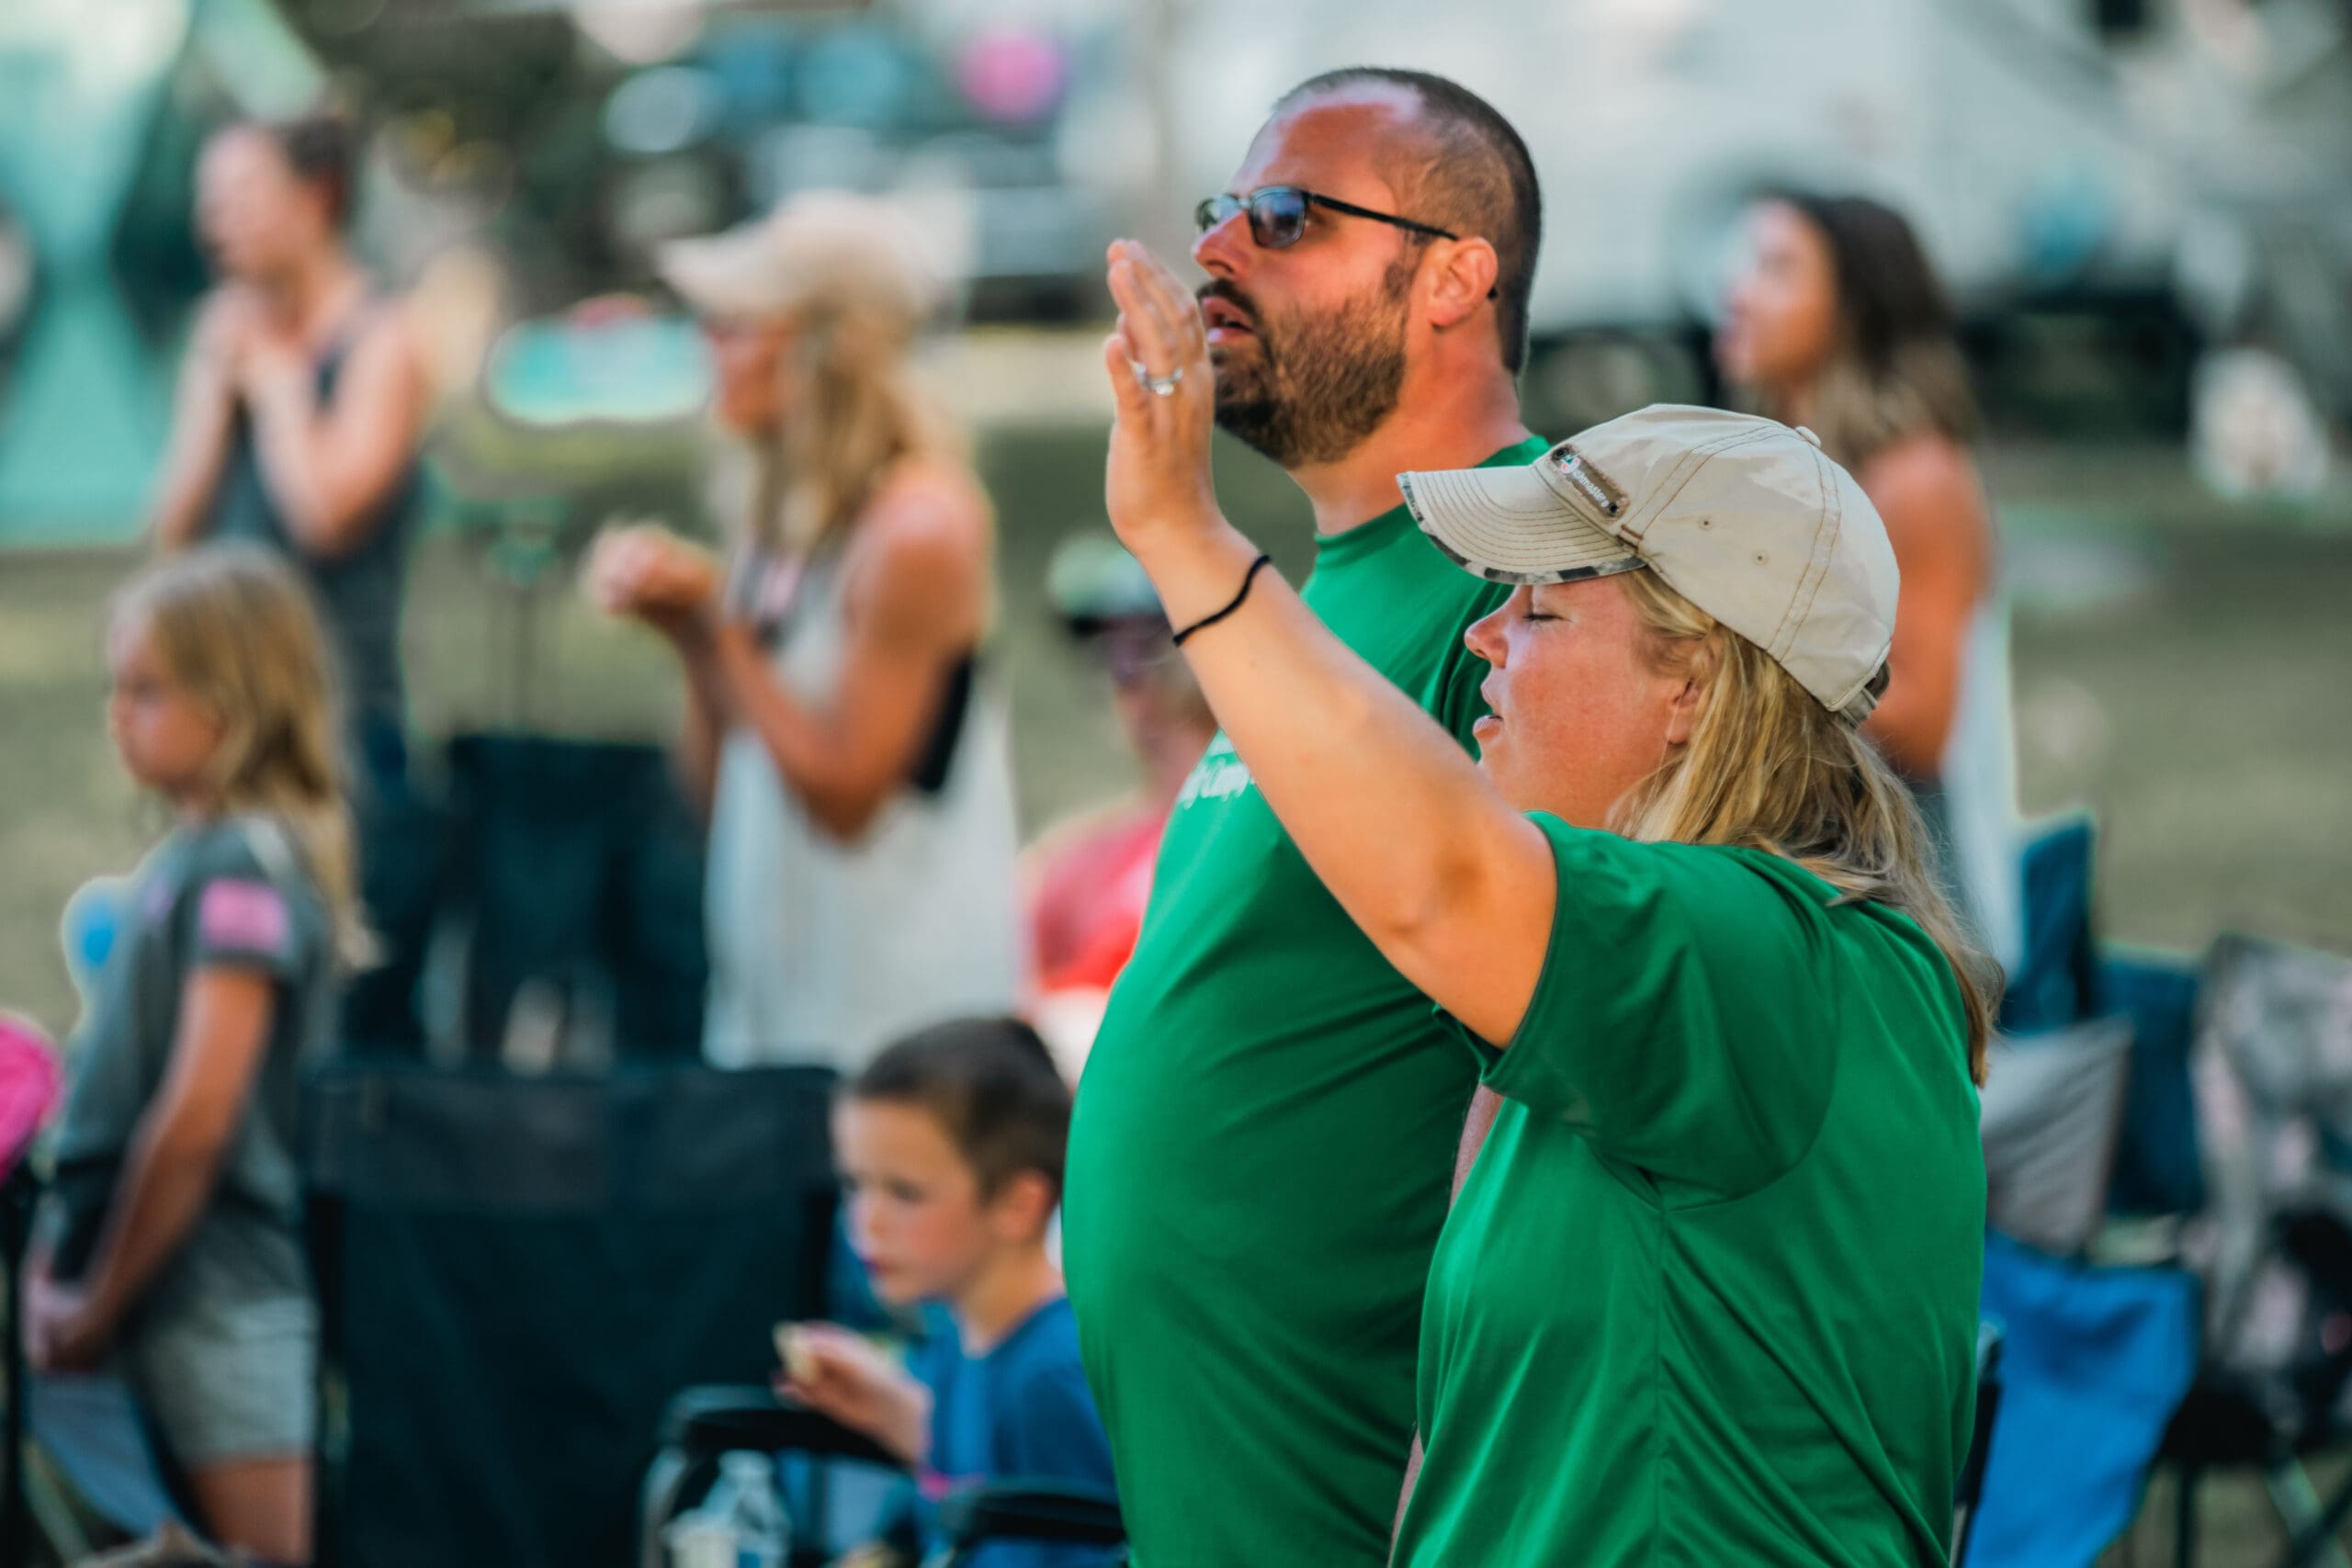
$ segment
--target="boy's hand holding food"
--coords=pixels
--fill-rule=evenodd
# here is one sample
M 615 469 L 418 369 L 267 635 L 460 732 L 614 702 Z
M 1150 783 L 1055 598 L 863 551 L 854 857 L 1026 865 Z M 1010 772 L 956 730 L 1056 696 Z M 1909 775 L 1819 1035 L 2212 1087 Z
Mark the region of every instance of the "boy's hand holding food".
M 829 1324 L 778 1325 L 775 1335 L 782 1367 L 775 1382 L 777 1392 L 870 1437 L 910 1465 L 920 1463 L 928 1449 L 929 1392 L 898 1363 L 854 1332 Z

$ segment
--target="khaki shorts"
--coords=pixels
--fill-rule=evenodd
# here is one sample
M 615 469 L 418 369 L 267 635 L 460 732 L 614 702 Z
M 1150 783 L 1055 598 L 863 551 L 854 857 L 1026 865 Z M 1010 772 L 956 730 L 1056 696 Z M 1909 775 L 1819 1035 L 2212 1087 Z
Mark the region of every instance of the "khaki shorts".
M 316 1372 L 319 1328 L 315 1303 L 305 1296 L 239 1299 L 175 1292 L 141 1313 L 118 1348 L 117 1363 L 174 1461 L 185 1468 L 235 1460 L 309 1456 L 316 1436 Z
M 173 1460 L 185 1468 L 241 1459 L 307 1456 L 315 1441 L 319 1323 L 298 1240 L 288 1227 L 218 1205 L 205 1216 L 130 1316 L 117 1348 L 117 1364 Z

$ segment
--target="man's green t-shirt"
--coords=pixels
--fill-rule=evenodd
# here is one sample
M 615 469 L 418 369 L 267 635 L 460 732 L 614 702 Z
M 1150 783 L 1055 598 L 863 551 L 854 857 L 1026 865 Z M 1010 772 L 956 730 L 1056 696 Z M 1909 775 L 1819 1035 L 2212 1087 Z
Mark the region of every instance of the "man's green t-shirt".
M 1476 1068 L 1417 991 L 1386 964 L 1317 881 L 1221 736 L 1187 782 L 1169 819 L 1140 941 L 1113 995 L 1078 1092 L 1069 1153 L 1064 1253 L 1086 1369 L 1109 1435 L 1137 1568 L 1226 1568 L 1257 1562 L 1373 1568 L 1385 1563 L 1412 1424 L 1413 1371 L 1420 1303 Z M 1304 598 L 1330 629 L 1464 741 L 1485 707 L 1476 694 L 1487 667 L 1463 646 L 1463 632 L 1507 594 L 1445 560 L 1400 509 L 1323 541 Z M 1497 454 L 1490 465 L 1530 462 L 1546 448 L 1533 439 Z
M 1954 1477 L 1971 1432 L 1985 1189 L 1956 982 L 1939 952 L 1909 918 L 1838 895 L 1802 867 L 1762 852 L 1630 841 L 1538 816 L 1558 863 L 1559 900 L 1543 978 L 1510 1048 L 1473 1044 L 1504 1104 L 1445 1227 L 1431 1270 L 1421 1349 L 1419 1414 L 1427 1457 L 1397 1541 L 1399 1568 L 1502 1563 L 1906 1565 L 1946 1560 Z

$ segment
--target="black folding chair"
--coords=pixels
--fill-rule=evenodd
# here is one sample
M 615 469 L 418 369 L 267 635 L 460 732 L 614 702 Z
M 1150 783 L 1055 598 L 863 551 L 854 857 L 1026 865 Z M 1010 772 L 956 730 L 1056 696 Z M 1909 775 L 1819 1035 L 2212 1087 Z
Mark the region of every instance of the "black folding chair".
M 689 1389 L 673 1399 L 662 1416 L 660 1450 L 645 1476 L 641 1499 L 641 1568 L 666 1568 L 663 1529 L 710 1491 L 724 1454 L 735 1451 L 801 1455 L 819 1461 L 816 1479 L 792 1510 L 797 1560 L 821 1562 L 831 1533 L 828 1509 L 833 1494 L 825 1480 L 835 1461 L 902 1475 L 902 1461 L 870 1438 L 799 1404 L 782 1400 L 758 1385 L 713 1385 Z
M 1975 1360 L 1976 1392 L 1974 1420 L 1971 1442 L 1956 1483 L 1951 1558 L 1953 1568 L 1962 1568 L 1966 1562 L 1973 1527 L 1983 1488 L 2002 1393 L 2000 1372 L 2002 1333 L 1997 1324 L 1980 1322 Z
M 2175 1562 L 2189 1568 L 2199 1560 L 2199 1502 L 2203 1482 L 2216 1471 L 2253 1471 L 2260 1475 L 2289 1539 L 2276 1568 L 2311 1568 L 2338 1546 L 2337 1535 L 2352 1514 L 2352 1482 L 2341 1482 L 2322 1496 L 2309 1461 L 2343 1452 L 2348 1438 L 2341 1411 L 2352 1384 L 2352 1345 L 2334 1340 L 2332 1332 L 2352 1319 L 2352 1227 L 2337 1213 L 2314 1208 L 2287 1211 L 2273 1218 L 2267 1252 L 2296 1273 L 2309 1296 L 2302 1309 L 2310 1341 L 2291 1367 L 2275 1380 L 2211 1365 L 2200 1373 L 2165 1434 L 2162 1455 L 2177 1468 Z
M 985 1542 L 1007 1540 L 1116 1547 L 1125 1542 L 1124 1522 L 1114 1499 L 1094 1489 L 1069 1483 L 1030 1480 L 1012 1480 L 968 1488 L 951 1496 L 942 1506 L 943 1522 L 949 1545 L 945 1568 L 953 1568 Z
M 822 1313 L 838 1193 L 826 1128 L 833 1075 L 817 1068 L 639 1068 L 588 1078 L 347 1064 L 326 1069 L 311 1086 L 307 1133 L 313 1252 L 333 1393 L 319 1558 L 332 1568 L 563 1568 L 628 1562 L 635 1553 L 636 1497 L 665 1406 L 678 1387 L 759 1379 L 774 1365 L 773 1324 Z
M 2175 1559 L 2184 1568 L 2197 1561 L 2199 1490 L 2213 1472 L 2247 1469 L 2260 1474 L 2289 1541 L 2277 1568 L 2345 1561 L 2336 1535 L 2352 1515 L 2352 1481 L 2324 1493 L 2311 1461 L 2352 1447 L 2352 960 L 2227 932 L 2210 949 L 2199 984 L 2196 1051 L 2209 1070 L 2197 1075 L 2199 1138 L 2211 1197 L 2210 1235 L 2199 1253 L 2210 1296 L 2204 1366 L 2165 1437 L 2162 1456 L 2178 1468 Z
M 710 1490 L 723 1453 L 745 1450 L 818 1461 L 820 1473 L 794 1513 L 794 1568 L 810 1568 L 830 1560 L 829 1495 L 820 1472 L 842 1461 L 906 1476 L 904 1465 L 873 1440 L 816 1412 L 755 1386 L 714 1386 L 687 1389 L 673 1400 L 662 1421 L 662 1450 L 645 1478 L 641 1535 L 641 1568 L 664 1568 L 662 1533 L 667 1525 Z M 1034 1478 L 1010 1478 L 963 1489 L 943 1502 L 940 1516 L 946 1547 L 928 1568 L 956 1568 L 987 1542 L 1013 1540 L 1118 1547 L 1126 1538 L 1115 1498 L 1093 1487 Z

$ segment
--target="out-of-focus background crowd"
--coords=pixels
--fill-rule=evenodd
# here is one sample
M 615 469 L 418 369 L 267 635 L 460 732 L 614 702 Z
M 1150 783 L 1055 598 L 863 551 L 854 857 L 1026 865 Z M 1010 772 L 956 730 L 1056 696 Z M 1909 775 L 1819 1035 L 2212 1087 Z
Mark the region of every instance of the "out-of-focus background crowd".
M 421 943 L 413 1021 L 427 1061 L 540 1068 L 694 1056 L 695 1027 L 642 997 L 668 983 L 699 1010 L 698 953 L 650 981 L 590 972 L 628 942 L 599 930 L 558 952 L 519 930 L 539 915 L 578 927 L 575 895 L 626 903 L 626 867 L 544 879 L 534 855 L 611 860 L 649 826 L 627 793 L 680 728 L 677 661 L 641 625 L 596 614 L 579 591 L 583 556 L 608 525 L 653 519 L 707 541 L 726 534 L 710 427 L 714 352 L 660 275 L 662 248 L 831 188 L 888 197 L 945 284 L 955 325 L 917 346 L 916 376 L 965 428 L 997 523 L 989 689 L 1009 697 L 1013 791 L 1024 842 L 1153 781 L 1151 738 L 1199 716 L 1134 694 L 1163 656 L 1103 633 L 1153 607 L 1102 533 L 1103 245 L 1117 234 L 1181 253 L 1195 200 L 1223 188 L 1272 100 L 1315 71 L 1357 62 L 1411 63 L 1471 85 L 1513 121 L 1533 152 L 1546 202 L 1524 392 L 1530 428 L 1555 437 L 1650 401 L 1728 401 L 1711 350 L 1757 191 L 1784 186 L 1870 194 L 1908 216 L 1952 297 L 1984 428 L 1979 450 L 1997 533 L 2022 812 L 2096 814 L 2096 919 L 2105 941 L 2199 955 L 2224 931 L 2352 953 L 2352 6 L 2336 0 L 1465 0 L 1442 7 L 1341 0 L 928 0 L 837 6 L 676 0 L 9 0 L 0 7 L 0 1000 L 64 1034 L 78 1009 L 57 926 L 69 894 L 98 872 L 129 870 L 161 825 L 115 762 L 100 716 L 105 601 L 144 548 L 181 367 L 214 272 L 198 235 L 198 159 L 219 126 L 334 110 L 353 129 L 350 248 L 404 307 L 423 381 L 422 476 L 400 639 L 407 749 L 434 854 L 466 861 Z M 1313 558 L 1306 506 L 1278 469 L 1220 437 L 1225 506 L 1296 580 Z M 1082 1056 L 1088 1002 L 1031 998 L 1066 1064 Z M 698 921 L 698 890 L 662 887 L 650 919 Z M 2247 1495 L 2232 1505 L 2257 1561 L 2276 1530 Z
M 658 243 L 720 227 L 803 188 L 843 186 L 901 194 L 935 240 L 973 324 L 930 352 L 933 384 L 972 425 L 1002 531 L 1002 657 L 1013 696 L 1022 820 L 1031 829 L 1121 784 L 1124 755 L 1087 673 L 1055 635 L 1041 590 L 1051 549 L 1099 516 L 1101 249 L 1114 233 L 1181 243 L 1190 202 L 1222 185 L 1274 95 L 1339 57 L 1409 60 L 1469 81 L 1515 120 L 1535 152 L 1549 200 L 1526 383 L 1534 428 L 1557 434 L 1660 397 L 1702 400 L 1716 390 L 1705 347 L 1747 193 L 1766 181 L 1870 190 L 1911 216 L 1965 314 L 2014 619 L 2021 772 L 2028 809 L 2088 802 L 2103 819 L 2103 914 L 2120 937 L 2190 948 L 2233 922 L 2339 948 L 2352 944 L 2352 734 L 2341 686 L 2352 660 L 2347 481 L 2328 439 L 2352 404 L 2352 24 L 2327 0 L 1905 3 L 1466 5 L 1437 22 L 1407 7 L 1199 3 L 922 4 L 859 7 L 368 0 L 17 0 L 0 31 L 0 671 L 8 742 L 0 751 L 0 994 L 53 1020 L 70 1010 L 53 911 L 92 866 L 126 862 L 144 829 L 92 719 L 100 666 L 94 609 L 141 531 L 191 310 L 209 276 L 191 229 L 194 162 L 207 130 L 224 116 L 292 114 L 336 95 L 364 115 L 354 227 L 359 251 L 417 302 L 434 374 L 430 500 L 406 630 L 413 728 L 425 737 L 488 728 L 654 739 L 673 722 L 673 680 L 656 648 L 577 611 L 567 558 L 610 515 L 700 516 L 704 367 L 687 331 L 576 311 L 582 299 L 649 288 Z M 1288 567 L 1305 560 L 1305 510 L 1274 471 L 1235 446 L 1219 452 L 1231 506 Z

